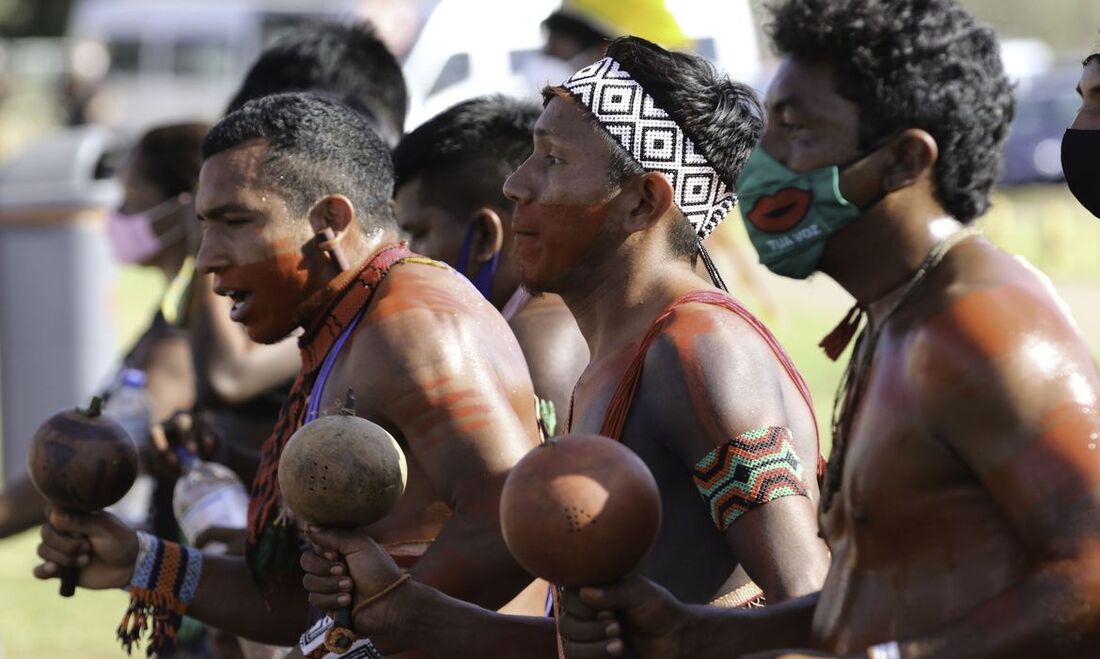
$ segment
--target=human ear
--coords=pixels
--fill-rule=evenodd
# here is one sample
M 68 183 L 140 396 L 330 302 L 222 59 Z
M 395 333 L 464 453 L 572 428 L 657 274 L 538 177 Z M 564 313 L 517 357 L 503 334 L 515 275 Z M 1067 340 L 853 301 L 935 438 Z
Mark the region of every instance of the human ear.
M 473 213 L 471 224 L 469 230 L 474 232 L 473 242 L 471 246 L 469 267 L 490 262 L 502 250 L 504 235 L 503 221 L 496 211 L 488 207 L 482 207 Z
M 309 221 L 314 233 L 320 233 L 330 228 L 340 241 L 355 220 L 355 209 L 353 204 L 346 196 L 339 194 L 325 196 L 316 202 L 309 212 Z
M 624 228 L 630 232 L 642 231 L 654 225 L 668 212 L 674 203 L 675 192 L 670 182 L 663 172 L 648 172 L 636 178 L 632 186 L 638 198 L 630 210 Z
M 351 201 L 343 195 L 337 194 L 325 196 L 310 209 L 308 218 L 317 240 L 317 246 L 333 260 L 340 271 L 349 269 L 349 263 L 339 245 L 348 234 L 355 221 L 355 210 Z
M 882 171 L 883 191 L 892 192 L 914 184 L 926 175 L 930 176 L 938 157 L 938 146 L 935 139 L 927 132 L 921 129 L 906 129 L 891 144 L 888 151 L 890 157 Z

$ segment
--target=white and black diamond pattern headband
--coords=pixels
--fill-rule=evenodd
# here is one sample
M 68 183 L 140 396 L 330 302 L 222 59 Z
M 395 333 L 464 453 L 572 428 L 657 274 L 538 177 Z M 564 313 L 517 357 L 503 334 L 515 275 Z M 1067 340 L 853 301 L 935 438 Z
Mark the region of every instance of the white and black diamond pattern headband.
M 675 193 L 676 205 L 686 217 L 700 239 L 706 238 L 728 214 L 737 203 L 737 197 L 722 181 L 716 171 L 677 124 L 631 76 L 613 58 L 607 57 L 577 71 L 562 85 L 592 112 L 601 124 L 645 170 L 663 172 L 668 178 Z

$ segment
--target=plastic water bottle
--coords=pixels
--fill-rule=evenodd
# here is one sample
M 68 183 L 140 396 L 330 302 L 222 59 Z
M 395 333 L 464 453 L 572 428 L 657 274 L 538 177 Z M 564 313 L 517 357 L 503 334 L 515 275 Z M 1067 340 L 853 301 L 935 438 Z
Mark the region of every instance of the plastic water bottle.
M 204 461 L 180 447 L 176 452 L 180 460 L 183 473 L 176 484 L 173 495 L 173 509 L 181 532 L 193 544 L 202 533 L 211 528 L 245 529 L 247 522 L 249 496 L 243 484 L 232 470 L 218 463 Z M 293 649 L 261 644 L 241 638 L 237 638 L 243 655 L 247 659 L 282 659 Z M 217 541 L 209 541 L 201 548 L 204 553 L 215 554 L 225 554 L 229 550 L 226 545 Z
M 249 496 L 243 484 L 233 471 L 221 464 L 204 461 L 181 448 L 177 452 L 184 473 L 176 483 L 173 496 L 173 509 L 180 529 L 191 544 L 206 530 L 216 527 L 242 530 L 246 527 Z M 221 554 L 227 552 L 227 547 L 221 542 L 210 542 L 202 547 L 203 552 Z
M 148 431 L 150 423 L 149 403 L 146 388 L 146 374 L 138 369 L 127 368 L 120 372 L 117 386 L 110 394 L 104 406 L 103 412 L 119 424 L 131 437 L 141 453 L 148 445 Z M 146 530 L 149 524 L 150 504 L 155 484 L 154 478 L 147 474 L 139 474 L 131 488 L 125 496 L 107 510 L 133 528 Z

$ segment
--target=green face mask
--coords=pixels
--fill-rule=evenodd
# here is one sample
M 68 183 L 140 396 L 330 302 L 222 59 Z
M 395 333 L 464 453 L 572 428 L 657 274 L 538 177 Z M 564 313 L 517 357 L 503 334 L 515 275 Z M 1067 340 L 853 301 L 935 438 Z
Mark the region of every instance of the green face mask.
M 863 211 L 842 196 L 839 186 L 839 177 L 842 170 L 864 158 L 866 154 L 849 163 L 803 172 L 793 171 L 766 153 L 761 146 L 757 146 L 747 162 L 737 182 L 737 193 L 741 203 L 745 226 L 762 263 L 775 274 L 803 280 L 816 270 L 829 237 L 860 216 Z

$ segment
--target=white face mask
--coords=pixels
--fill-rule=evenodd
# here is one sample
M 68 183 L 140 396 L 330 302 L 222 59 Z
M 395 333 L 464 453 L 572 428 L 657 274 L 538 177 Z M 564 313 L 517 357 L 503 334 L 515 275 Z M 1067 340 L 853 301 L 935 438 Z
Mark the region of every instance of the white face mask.
M 145 262 L 167 247 L 175 244 L 184 237 L 185 228 L 182 222 L 178 223 L 162 236 L 158 236 L 153 227 L 154 223 L 190 201 L 190 195 L 185 193 L 164 201 L 142 212 L 130 214 L 115 211 L 108 214 L 106 227 L 108 237 L 114 257 L 121 264 L 137 264 Z

